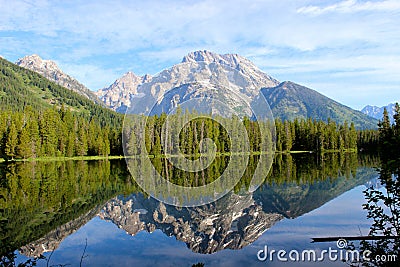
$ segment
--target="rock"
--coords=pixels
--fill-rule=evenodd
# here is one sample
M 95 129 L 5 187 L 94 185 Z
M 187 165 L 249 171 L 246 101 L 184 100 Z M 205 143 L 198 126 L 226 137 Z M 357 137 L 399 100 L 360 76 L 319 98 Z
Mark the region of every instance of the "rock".
M 124 112 L 129 108 L 132 113 L 141 113 L 150 109 L 155 102 L 157 102 L 157 106 L 153 113 L 169 112 L 183 102 L 198 97 L 212 97 L 225 103 L 229 103 L 234 106 L 244 106 L 250 103 L 252 99 L 259 94 L 260 88 L 277 86 L 279 82 L 263 72 L 259 69 L 249 60 L 236 54 L 229 54 L 221 55 L 207 51 L 197 51 L 190 53 L 184 57 L 181 63 L 177 64 L 166 70 L 151 78 L 147 75 L 140 77 L 130 73 L 126 74 L 107 88 L 101 89 L 96 93 L 106 105 L 120 112 Z M 212 105 L 215 103 L 207 103 Z
M 64 73 L 57 65 L 54 61 L 48 60 L 44 60 L 36 54 L 31 55 L 23 57 L 16 62 L 16 65 L 31 70 L 56 83 L 79 94 L 84 96 L 98 104 L 104 105 L 93 92 L 86 87 L 74 78 Z
M 131 101 L 131 97 L 138 94 L 138 87 L 142 84 L 151 81 L 151 75 L 145 75 L 142 77 L 136 75 L 132 72 L 128 72 L 120 78 L 116 80 L 113 84 L 106 88 L 101 89 L 94 93 L 107 105 L 107 106 L 115 110 L 123 113 L 126 109 L 130 107 Z
M 278 221 L 283 219 L 283 215 L 276 213 L 267 213 L 263 212 L 262 207 L 253 200 L 251 194 L 241 196 L 231 193 L 212 204 L 191 208 L 177 208 L 172 206 L 166 205 L 151 198 L 143 198 L 140 194 L 126 198 L 115 198 L 108 202 L 99 215 L 102 219 L 111 221 L 119 227 L 125 230 L 129 235 L 134 235 L 141 231 L 146 231 L 151 232 L 158 228 L 168 236 L 173 236 L 187 244 L 188 248 L 197 253 L 210 254 L 223 249 L 240 249 L 252 243 L 268 229 Z M 143 209 L 147 210 L 147 213 L 138 213 L 133 211 Z

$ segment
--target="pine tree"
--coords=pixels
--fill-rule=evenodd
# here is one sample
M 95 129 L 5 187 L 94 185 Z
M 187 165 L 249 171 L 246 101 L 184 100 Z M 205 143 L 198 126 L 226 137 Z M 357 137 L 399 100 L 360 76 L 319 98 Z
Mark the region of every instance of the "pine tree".
M 110 148 L 109 133 L 109 129 L 107 126 L 103 132 L 104 138 L 103 136 L 104 144 L 102 154 L 103 156 L 107 156 L 110 155 Z
M 284 126 L 284 142 L 283 149 L 286 151 L 290 151 L 292 148 L 293 141 L 292 137 L 292 133 L 289 121 L 285 121 Z
M 40 156 L 39 151 L 40 153 L 40 143 L 39 128 L 37 120 L 37 116 L 32 116 L 27 126 L 27 127 L 29 134 L 29 139 L 30 149 L 32 152 L 32 157 L 36 157 Z
M 390 145 L 390 141 L 392 138 L 392 130 L 391 126 L 388 112 L 386 108 L 384 108 L 383 116 L 383 120 L 378 123 L 380 136 L 381 141 L 383 146 L 387 146 Z
M 13 121 L 12 120 L 8 130 L 5 147 L 5 155 L 12 160 L 13 160 L 16 155 L 16 150 L 18 139 L 17 130 L 15 125 Z
M 400 146 L 400 107 L 399 103 L 396 103 L 395 106 L 395 113 L 393 117 L 394 119 L 393 129 L 394 135 L 394 146 L 397 147 L 398 150 Z
M 394 130 L 396 135 L 400 135 L 400 107 L 399 103 L 396 103 L 395 106 L 395 110 L 394 114 L 395 113 L 393 117 L 394 119 Z
M 75 133 L 73 132 L 69 132 L 67 139 L 66 150 L 65 154 L 67 157 L 71 157 L 74 156 L 75 150 Z
M 58 112 L 53 109 L 49 109 L 44 112 L 39 121 L 40 125 L 39 130 L 40 128 L 40 134 L 42 138 L 42 150 L 44 155 L 49 156 L 54 156 L 56 153 L 58 146 L 58 136 L 56 132 L 59 126 L 57 122 L 59 117 L 58 116 Z
M 7 122 L 6 117 L 7 113 L 6 112 L 2 113 L 0 111 L 0 157 L 4 157 L 5 155 L 5 146 L 7 131 Z
M 75 147 L 76 154 L 79 156 L 83 156 L 87 155 L 88 148 L 87 135 L 84 125 L 81 125 L 78 131 L 78 135 L 76 140 Z
M 30 142 L 30 137 L 28 129 L 28 127 L 23 127 L 19 135 L 18 142 L 16 149 L 18 157 L 24 158 L 25 159 L 33 156 L 33 154 Z
M 357 149 L 357 131 L 356 131 L 354 123 L 352 122 L 350 126 L 350 129 L 348 134 L 349 136 L 349 148 L 352 149 Z

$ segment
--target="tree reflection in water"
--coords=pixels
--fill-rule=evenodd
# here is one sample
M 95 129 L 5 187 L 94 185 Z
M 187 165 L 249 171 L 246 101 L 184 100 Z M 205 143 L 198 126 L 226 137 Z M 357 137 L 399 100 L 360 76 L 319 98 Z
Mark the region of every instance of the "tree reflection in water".
M 383 236 L 384 238 L 373 241 L 360 241 L 360 250 L 363 252 L 368 250 L 372 253 L 369 256 L 369 261 L 363 260 L 362 262 L 352 263 L 351 266 L 399 266 L 400 242 L 399 236 L 400 228 L 399 222 L 400 212 L 400 159 L 394 160 L 382 158 L 382 162 L 379 180 L 382 187 L 378 188 L 372 186 L 363 191 L 367 202 L 363 207 L 368 213 L 367 218 L 373 220 L 369 234 L 371 236 Z

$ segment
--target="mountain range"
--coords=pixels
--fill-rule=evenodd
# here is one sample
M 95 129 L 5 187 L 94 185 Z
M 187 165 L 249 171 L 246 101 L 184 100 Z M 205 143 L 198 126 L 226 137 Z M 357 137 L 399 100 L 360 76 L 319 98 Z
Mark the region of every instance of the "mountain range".
M 18 60 L 16 64 L 37 72 L 45 77 L 86 97 L 97 103 L 102 102 L 106 106 L 118 112 L 143 113 L 150 110 L 154 113 L 169 112 L 186 101 L 198 98 L 206 99 L 207 105 L 212 106 L 217 101 L 222 101 L 245 115 L 249 115 L 243 107 L 250 106 L 257 96 L 261 92 L 267 100 L 274 116 L 281 119 L 310 118 L 326 121 L 330 118 L 338 123 L 353 122 L 357 128 L 376 128 L 377 120 L 359 111 L 354 110 L 331 99 L 310 88 L 288 81 L 281 82 L 265 73 L 249 60 L 237 54 L 226 54 L 222 55 L 206 51 L 196 51 L 188 54 L 178 63 L 154 76 L 147 75 L 139 76 L 129 71 L 108 87 L 92 92 L 75 79 L 61 71 L 53 61 L 43 60 L 37 55 L 28 56 Z
M 95 94 L 89 89 L 74 78 L 64 73 L 58 66 L 54 61 L 48 60 L 44 60 L 37 55 L 33 54 L 34 55 L 26 56 L 18 60 L 15 64 L 19 66 L 33 71 L 38 73 L 44 77 L 58 84 L 59 85 L 78 93 L 82 95 L 91 100 L 97 104 L 103 104 Z
M 385 106 L 380 107 L 368 105 L 364 107 L 361 111 L 362 112 L 367 115 L 376 119 L 381 120 L 382 120 L 383 116 L 384 109 L 386 108 L 388 112 L 390 120 L 393 124 L 394 120 L 394 118 L 393 117 L 395 113 L 395 105 L 396 104 L 392 103 Z
M 104 104 L 98 104 L 99 100 L 90 100 L 90 94 L 85 94 L 85 91 L 76 91 L 75 89 L 67 88 L 52 81 L 56 77 L 60 77 L 57 73 L 50 80 L 35 71 L 21 67 L 4 59 L 0 58 L 0 110 L 20 111 L 25 109 L 26 106 L 29 106 L 36 110 L 42 110 L 54 107 L 64 107 L 69 109 L 75 113 L 90 120 L 93 119 L 104 126 L 121 127 L 123 116 L 104 106 Z M 48 62 L 40 66 L 47 66 L 47 70 L 55 70 L 55 66 Z M 71 81 L 70 85 L 81 86 L 77 83 Z M 63 74 L 61 77 L 66 77 Z
M 143 230 L 150 232 L 159 229 L 168 236 L 175 236 L 177 240 L 185 242 L 188 248 L 197 253 L 208 254 L 225 249 L 240 249 L 254 242 L 266 231 L 285 218 L 293 219 L 301 216 L 322 206 L 326 203 L 345 192 L 368 181 L 376 174 L 375 170 L 368 168 L 359 168 L 356 178 L 350 179 L 343 177 L 338 177 L 330 181 L 317 181 L 310 183 L 301 184 L 289 182 L 281 185 L 274 184 L 274 186 L 264 184 L 261 189 L 253 193 L 243 192 L 237 194 L 231 192 L 220 199 L 210 204 L 191 208 L 179 208 L 164 204 L 152 198 L 145 197 L 141 194 L 132 194 L 128 196 L 119 196 L 106 203 L 99 215 L 100 218 L 112 222 L 132 236 Z
M 124 195 L 119 195 L 109 200 L 105 204 L 99 205 L 68 222 L 59 226 L 42 237 L 23 246 L 19 249 L 24 255 L 37 257 L 44 252 L 56 249 L 64 239 L 96 216 L 103 220 L 111 222 L 131 236 L 135 236 L 142 231 L 153 232 L 158 229 L 169 237 L 174 237 L 178 240 L 184 242 L 189 249 L 197 253 L 208 254 L 227 249 L 240 249 L 253 243 L 266 231 L 285 218 L 294 219 L 321 207 L 326 203 L 357 186 L 367 183 L 376 175 L 376 169 L 363 167 L 357 170 L 357 176 L 350 179 L 344 176 L 334 178 L 330 180 L 324 180 L 307 183 L 288 182 L 283 184 L 265 185 L 254 193 L 244 192 L 235 193 L 231 192 L 222 198 L 210 204 L 191 208 L 186 207 L 180 208 L 168 205 L 140 193 L 135 193 Z

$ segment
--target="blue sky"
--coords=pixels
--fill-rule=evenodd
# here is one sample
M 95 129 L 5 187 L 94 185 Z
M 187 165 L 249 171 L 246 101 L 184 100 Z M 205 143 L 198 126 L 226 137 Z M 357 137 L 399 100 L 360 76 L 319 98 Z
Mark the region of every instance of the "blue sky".
M 138 74 L 154 74 L 181 61 L 182 57 L 191 51 L 204 49 L 219 53 L 236 53 L 249 58 L 261 69 L 281 81 L 290 80 L 312 88 L 338 101 L 359 110 L 367 104 L 382 106 L 400 99 L 400 0 L 379 0 L 375 1 L 347 0 L 328 1 L 316 0 L 215 1 L 211 0 L 192 1 L 44 1 L 0 0 L 0 55 L 13 62 L 26 55 L 35 53 L 46 59 L 53 59 L 66 72 L 94 90 L 107 86 L 128 70 Z

